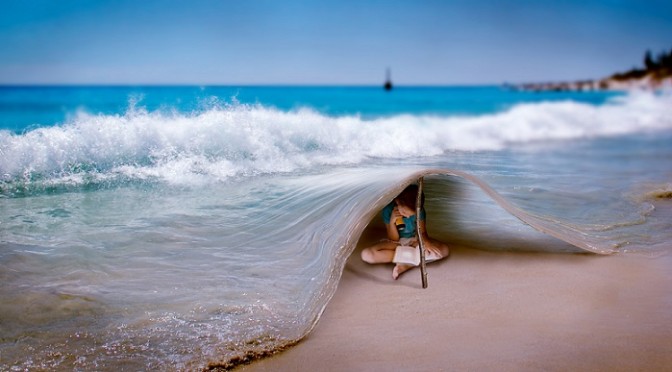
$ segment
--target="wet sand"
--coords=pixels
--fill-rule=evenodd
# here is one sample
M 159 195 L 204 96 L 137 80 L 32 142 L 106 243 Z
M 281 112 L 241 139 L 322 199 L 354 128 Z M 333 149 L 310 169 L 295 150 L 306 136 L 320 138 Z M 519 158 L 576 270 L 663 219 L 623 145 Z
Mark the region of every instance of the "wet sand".
M 422 289 L 419 270 L 408 271 L 397 282 L 391 279 L 391 265 L 367 265 L 358 258 L 361 247 L 349 258 L 337 292 L 314 330 L 294 347 L 273 356 L 239 367 L 239 371 L 295 371 L 299 370 L 340 371 L 363 370 L 369 371 L 396 370 L 430 371 L 475 370 L 519 371 L 524 370 L 659 371 L 672 369 L 672 256 L 647 257 L 624 255 L 601 256 L 592 254 L 499 252 L 456 248 L 449 259 L 428 265 L 428 289 Z

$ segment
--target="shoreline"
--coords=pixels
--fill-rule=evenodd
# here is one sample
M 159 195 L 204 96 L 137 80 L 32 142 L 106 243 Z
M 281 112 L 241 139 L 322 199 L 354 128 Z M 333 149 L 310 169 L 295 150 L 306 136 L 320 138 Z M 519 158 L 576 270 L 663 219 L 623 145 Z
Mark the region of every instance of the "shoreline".
M 672 89 L 672 76 L 657 77 L 651 73 L 641 78 L 621 78 L 614 76 L 596 80 L 588 80 L 549 82 L 510 84 L 506 84 L 505 87 L 514 90 L 534 92 L 579 92 L 602 91 L 620 91 L 643 90 L 654 91 L 661 90 Z
M 428 265 L 429 287 L 422 290 L 419 270 L 410 270 L 397 281 L 390 279 L 392 265 L 367 265 L 359 259 L 360 245 L 347 262 L 336 293 L 313 331 L 294 346 L 274 355 L 237 367 L 239 371 L 341 370 L 478 370 L 483 369 L 512 370 L 659 370 L 672 367 L 672 356 L 667 348 L 672 335 L 672 259 L 668 256 L 653 258 L 631 255 L 602 256 L 587 254 L 506 252 L 456 248 L 448 259 Z

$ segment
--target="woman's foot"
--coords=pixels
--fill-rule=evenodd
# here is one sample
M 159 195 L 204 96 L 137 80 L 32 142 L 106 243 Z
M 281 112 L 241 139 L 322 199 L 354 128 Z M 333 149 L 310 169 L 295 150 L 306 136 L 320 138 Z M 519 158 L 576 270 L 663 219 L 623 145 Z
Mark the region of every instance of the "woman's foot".
M 410 269 L 415 266 L 410 265 L 398 264 L 396 264 L 392 272 L 392 276 L 394 280 L 398 279 L 399 276 L 406 271 Z

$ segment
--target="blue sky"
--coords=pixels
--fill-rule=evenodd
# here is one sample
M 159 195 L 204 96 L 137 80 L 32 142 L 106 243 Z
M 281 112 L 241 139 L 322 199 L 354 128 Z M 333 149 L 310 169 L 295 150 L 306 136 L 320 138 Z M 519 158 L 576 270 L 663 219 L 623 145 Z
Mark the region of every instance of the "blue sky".
M 478 84 L 598 78 L 642 64 L 643 53 L 648 49 L 655 53 L 672 49 L 672 1 L 651 0 L 567 1 L 395 0 L 323 1 L 273 0 L 163 0 L 113 1 L 57 0 L 53 1 L 3 0 L 0 4 L 0 84 L 381 84 L 387 67 L 391 67 L 395 83 L 430 85 Z

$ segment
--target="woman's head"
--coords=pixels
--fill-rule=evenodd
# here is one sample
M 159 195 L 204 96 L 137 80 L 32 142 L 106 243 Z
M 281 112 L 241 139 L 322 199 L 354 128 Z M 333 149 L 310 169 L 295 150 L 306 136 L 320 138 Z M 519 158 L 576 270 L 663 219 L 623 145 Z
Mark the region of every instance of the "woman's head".
M 416 209 L 416 203 L 418 190 L 418 186 L 413 184 L 406 187 L 395 199 L 397 206 L 404 207 L 409 209 L 415 213 Z M 421 208 L 424 207 L 424 192 L 421 196 Z

